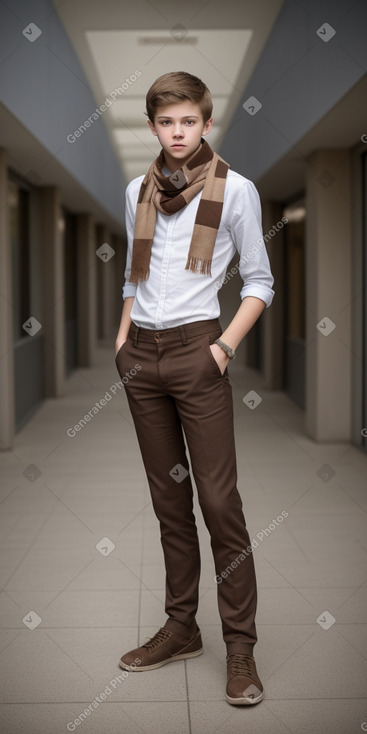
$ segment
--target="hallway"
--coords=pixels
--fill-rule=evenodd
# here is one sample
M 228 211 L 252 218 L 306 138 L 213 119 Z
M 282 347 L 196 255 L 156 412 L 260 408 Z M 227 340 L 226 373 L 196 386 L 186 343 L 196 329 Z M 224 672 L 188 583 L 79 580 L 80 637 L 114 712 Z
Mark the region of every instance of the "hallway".
M 349 443 L 316 443 L 305 436 L 302 411 L 282 392 L 264 390 L 260 374 L 231 364 L 239 479 L 238 485 L 253 546 L 258 583 L 258 642 L 254 653 L 265 690 L 265 700 L 255 708 L 231 707 L 225 701 L 225 647 L 222 639 L 209 537 L 197 505 L 196 510 L 202 553 L 202 568 L 198 622 L 203 635 L 204 654 L 192 660 L 176 662 L 151 672 L 123 676 L 118 664 L 120 655 L 153 635 L 164 622 L 164 568 L 158 528 L 124 391 L 115 387 L 119 380 L 111 341 L 99 341 L 95 367 L 75 370 L 66 383 L 66 397 L 46 400 L 30 421 L 16 435 L 13 449 L 1 452 L 1 688 L 0 729 L 7 734 L 82 731 L 92 734 L 235 734 L 246 731 L 256 734 L 349 734 L 367 730 L 366 686 L 367 670 L 366 599 L 367 595 L 366 530 L 367 455 Z M 255 408 L 247 407 L 242 398 L 252 389 L 263 399 Z M 79 423 L 90 410 L 92 415 L 84 426 Z

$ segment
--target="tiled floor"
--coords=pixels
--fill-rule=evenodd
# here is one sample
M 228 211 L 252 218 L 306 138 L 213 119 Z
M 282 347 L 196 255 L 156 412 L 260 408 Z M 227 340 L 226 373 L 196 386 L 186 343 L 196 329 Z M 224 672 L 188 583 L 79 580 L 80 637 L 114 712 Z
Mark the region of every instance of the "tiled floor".
M 230 369 L 233 392 L 240 491 L 251 538 L 256 538 L 283 511 L 289 515 L 262 538 L 254 552 L 259 594 L 257 621 L 259 640 L 254 652 L 267 697 L 255 708 L 229 706 L 225 700 L 225 653 L 216 601 L 216 589 L 208 534 L 197 506 L 203 564 L 198 619 L 204 641 L 204 654 L 195 659 L 173 663 L 153 672 L 131 673 L 117 680 L 120 654 L 142 642 L 164 624 L 164 570 L 158 528 L 125 395 L 120 389 L 74 437 L 66 434 L 118 380 L 110 344 L 100 345 L 96 367 L 75 372 L 67 383 L 66 396 L 47 401 L 16 437 L 14 451 L 1 453 L 1 543 L 0 730 L 5 734 L 56 734 L 73 730 L 93 734 L 244 734 L 352 734 L 367 730 L 367 568 L 366 557 L 367 455 L 349 444 L 317 444 L 305 436 L 302 411 L 283 394 L 266 391 L 258 374 Z M 262 403 L 250 411 L 241 398 L 252 388 L 262 396 Z M 92 704 L 89 715 L 78 718 Z M 95 547 L 105 537 L 101 552 Z

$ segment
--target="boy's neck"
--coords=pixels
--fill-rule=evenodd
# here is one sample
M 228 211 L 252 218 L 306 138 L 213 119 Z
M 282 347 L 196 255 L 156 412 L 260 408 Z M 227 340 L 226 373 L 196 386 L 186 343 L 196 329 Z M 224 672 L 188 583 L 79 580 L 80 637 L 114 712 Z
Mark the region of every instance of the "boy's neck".
M 171 172 L 169 173 L 173 173 L 176 171 L 172 171 L 170 167 L 167 163 L 165 154 L 163 152 L 163 162 L 162 169 L 165 168 L 166 168 Z

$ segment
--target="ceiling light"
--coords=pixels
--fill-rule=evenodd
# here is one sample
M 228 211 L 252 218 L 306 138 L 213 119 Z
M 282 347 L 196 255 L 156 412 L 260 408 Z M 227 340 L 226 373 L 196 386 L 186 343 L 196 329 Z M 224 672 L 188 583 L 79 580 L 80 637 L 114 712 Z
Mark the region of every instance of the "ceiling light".
M 176 43 L 185 44 L 198 44 L 198 38 L 194 36 L 186 36 L 182 38 L 171 36 L 163 36 L 159 37 L 147 36 L 145 37 L 140 37 L 137 39 L 139 44 L 146 45 L 178 44 Z

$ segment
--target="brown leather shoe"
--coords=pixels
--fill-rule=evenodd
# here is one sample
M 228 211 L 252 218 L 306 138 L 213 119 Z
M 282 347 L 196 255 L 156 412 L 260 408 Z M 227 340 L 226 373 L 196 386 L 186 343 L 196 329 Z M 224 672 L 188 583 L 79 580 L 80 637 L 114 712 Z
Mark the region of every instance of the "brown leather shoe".
M 232 654 L 227 656 L 227 678 L 226 699 L 229 704 L 252 705 L 261 701 L 264 696 L 264 692 L 262 684 L 258 676 L 254 659 L 252 656 L 244 654 Z
M 156 634 L 142 646 L 127 653 L 122 657 L 119 664 L 121 668 L 132 671 L 146 671 L 156 669 L 170 662 L 187 658 L 195 657 L 203 653 L 203 649 L 200 630 L 199 627 L 189 640 L 176 633 L 164 628 L 160 628 Z M 140 659 L 140 663 L 136 662 Z

